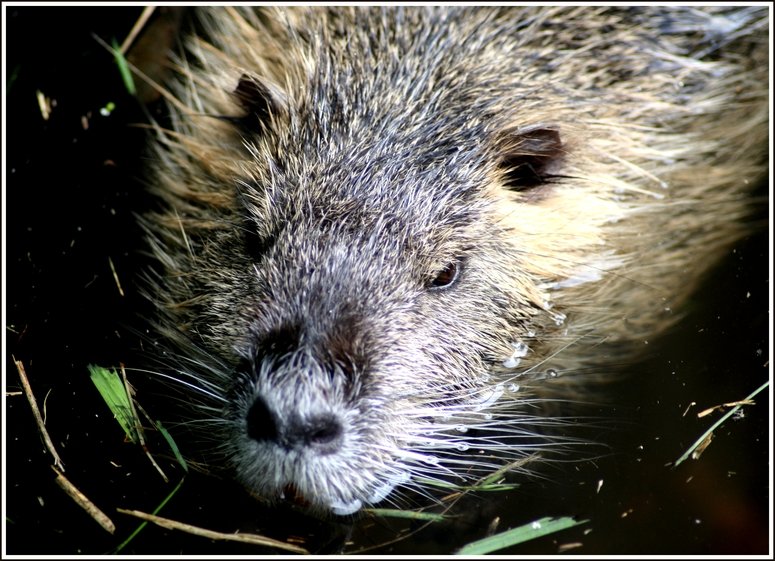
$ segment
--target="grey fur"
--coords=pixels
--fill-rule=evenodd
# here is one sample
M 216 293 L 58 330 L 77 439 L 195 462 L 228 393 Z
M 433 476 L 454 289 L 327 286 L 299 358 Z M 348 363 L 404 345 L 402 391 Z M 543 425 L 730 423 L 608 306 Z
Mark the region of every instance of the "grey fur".
M 567 441 L 542 437 L 543 429 L 563 421 L 542 406 L 556 398 L 583 399 L 585 388 L 611 374 L 598 357 L 624 351 L 623 345 L 663 330 L 705 269 L 744 231 L 748 193 L 766 171 L 768 9 L 757 7 L 685 8 L 536 7 L 492 9 L 490 8 L 200 9 L 206 37 L 191 37 L 172 88 L 174 131 L 160 131 L 152 177 L 166 210 L 144 218 L 162 271 L 148 290 L 161 309 L 160 330 L 167 338 L 177 380 L 192 387 L 193 411 L 210 421 L 222 462 L 256 495 L 296 498 L 314 507 L 344 514 L 409 488 L 428 490 L 417 478 L 469 480 L 508 461 L 561 452 Z

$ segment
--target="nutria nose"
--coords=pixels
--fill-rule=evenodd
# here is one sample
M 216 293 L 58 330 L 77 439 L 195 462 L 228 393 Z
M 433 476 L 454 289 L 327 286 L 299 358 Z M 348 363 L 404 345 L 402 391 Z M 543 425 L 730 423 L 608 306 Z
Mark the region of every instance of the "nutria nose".
M 293 412 L 283 418 L 273 412 L 262 397 L 258 397 L 250 408 L 247 414 L 247 432 L 249 437 L 260 442 L 273 442 L 287 450 L 309 448 L 320 454 L 330 454 L 336 452 L 341 446 L 344 431 L 341 423 L 335 415 L 327 413 L 302 418 L 298 413 Z

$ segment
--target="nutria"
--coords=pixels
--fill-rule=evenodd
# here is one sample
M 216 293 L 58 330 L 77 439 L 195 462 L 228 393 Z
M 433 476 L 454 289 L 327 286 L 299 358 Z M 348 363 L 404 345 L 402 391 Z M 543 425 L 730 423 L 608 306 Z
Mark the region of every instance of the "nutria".
M 199 9 L 197 30 L 177 57 L 177 78 L 168 83 L 172 126 L 158 130 L 150 178 L 164 209 L 143 218 L 159 266 L 147 291 L 160 310 L 157 325 L 167 351 L 158 374 L 176 379 L 190 394 L 190 408 L 211 439 L 211 463 L 228 468 L 253 495 L 294 500 L 319 511 L 348 514 L 385 499 L 396 501 L 412 490 L 427 494 L 435 480 L 470 481 L 506 463 L 528 457 L 550 458 L 575 443 L 574 437 L 546 428 L 563 425 L 562 402 L 581 399 L 615 372 L 609 365 L 670 325 L 700 277 L 746 229 L 751 190 L 765 174 L 768 119 L 768 11 L 762 7 L 612 7 Z

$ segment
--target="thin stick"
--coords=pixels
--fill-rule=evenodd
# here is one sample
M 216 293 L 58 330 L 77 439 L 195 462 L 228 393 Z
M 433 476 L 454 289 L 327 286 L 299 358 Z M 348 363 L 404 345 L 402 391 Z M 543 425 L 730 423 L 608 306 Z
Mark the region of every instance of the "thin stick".
M 115 525 L 109 517 L 103 512 L 77 488 L 54 466 L 51 466 L 57 475 L 56 481 L 59 486 L 80 506 L 101 526 L 108 532 L 112 534 L 115 532 Z
M 130 32 L 120 47 L 120 51 L 122 55 L 126 55 L 131 45 L 154 11 L 156 7 L 154 6 L 146 6 Z
M 149 77 L 138 68 L 130 62 L 126 61 L 127 65 L 132 71 L 135 74 L 145 81 L 150 86 L 161 95 L 182 112 L 187 113 L 187 107 L 166 89 Z M 110 52 L 115 55 L 115 50 L 97 35 L 92 35 L 96 41 Z
M 170 481 L 162 469 L 157 463 L 151 454 L 146 444 L 144 437 L 144 431 L 140 420 L 135 408 L 133 392 L 131 387 L 127 379 L 124 364 L 120 363 L 120 368 L 122 375 L 124 387 L 129 401 L 132 419 L 135 424 L 135 431 L 138 437 L 139 443 L 152 464 L 162 477 L 165 483 Z
M 62 461 L 56 450 L 52 441 L 47 431 L 31 387 L 29 382 L 22 362 L 17 360 L 13 357 L 15 363 L 22 383 L 23 390 L 31 407 L 36 423 L 48 450 L 54 460 L 54 464 L 62 471 L 64 471 L 64 466 Z
M 182 531 L 210 539 L 234 541 L 277 548 L 299 554 L 310 554 L 307 550 L 301 547 L 255 534 L 250 534 L 240 533 L 232 534 L 217 532 L 146 513 L 140 511 L 117 508 L 118 512 L 146 520 L 165 528 Z
M 124 293 L 121 286 L 117 273 L 111 258 L 109 255 L 108 259 L 111 270 L 116 284 L 120 295 L 124 298 Z
M 701 418 L 710 414 L 717 410 L 723 410 L 724 408 L 733 407 L 741 405 L 751 405 L 755 403 L 750 400 L 739 400 L 741 401 L 736 401 L 722 404 L 711 407 L 697 413 L 697 417 Z

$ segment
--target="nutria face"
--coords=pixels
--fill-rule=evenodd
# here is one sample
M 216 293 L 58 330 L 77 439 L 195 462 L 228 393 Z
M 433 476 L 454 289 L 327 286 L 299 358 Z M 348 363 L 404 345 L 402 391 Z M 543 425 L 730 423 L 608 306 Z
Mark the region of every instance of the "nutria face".
M 272 89 L 243 74 L 234 93 L 238 104 L 255 118 L 258 108 L 273 107 L 260 128 L 252 121 L 244 130 L 250 160 L 237 183 L 242 238 L 227 249 L 240 255 L 217 263 L 229 286 L 219 288 L 217 308 L 236 311 L 205 330 L 218 335 L 219 346 L 238 355 L 225 415 L 229 419 L 228 460 L 240 480 L 259 495 L 286 496 L 342 514 L 381 500 L 399 483 L 457 474 L 457 482 L 474 479 L 504 460 L 524 457 L 532 451 L 517 441 L 529 432 L 510 421 L 526 413 L 520 406 L 499 418 L 500 441 L 486 440 L 496 402 L 506 384 L 516 389 L 515 373 L 502 367 L 532 330 L 547 322 L 557 328 L 557 316 L 540 292 L 523 290 L 532 284 L 504 210 L 515 220 L 522 214 L 513 194 L 550 189 L 549 169 L 555 174 L 568 153 L 556 128 L 537 126 L 504 127 L 500 116 L 477 121 L 464 109 L 474 95 L 483 104 L 497 105 L 496 92 L 418 94 L 412 113 L 400 104 L 375 111 L 372 102 L 389 95 L 395 84 L 352 81 L 352 69 L 346 64 L 311 77 L 312 83 L 347 82 L 347 98 L 371 100 L 368 104 L 334 109 L 343 93 L 335 89 L 306 85 L 303 91 L 272 97 Z M 481 456 L 477 468 L 460 474 L 461 452 L 470 448 Z M 443 115 L 435 106 L 440 98 L 446 100 Z M 219 334 L 234 334 L 228 345 Z
M 622 11 L 595 8 L 585 17 L 555 7 L 511 10 L 391 9 L 267 12 L 215 10 L 201 14 L 213 45 L 192 38 L 188 54 L 197 64 L 182 64 L 172 133 L 160 135 L 154 189 L 167 208 L 144 219 L 163 271 L 149 289 L 161 312 L 160 331 L 168 337 L 178 379 L 203 402 L 191 412 L 209 417 L 217 447 L 214 463 L 228 468 L 253 494 L 294 500 L 320 510 L 346 514 L 414 488 L 425 495 L 434 481 L 470 482 L 511 460 L 562 453 L 573 438 L 544 435 L 544 428 L 564 423 L 545 407 L 552 400 L 574 401 L 606 378 L 627 347 L 663 330 L 702 272 L 741 231 L 737 219 L 747 212 L 739 181 L 761 175 L 768 116 L 760 66 L 743 61 L 766 59 L 766 41 L 741 31 L 765 18 L 767 11 L 743 8 L 733 17 L 686 9 L 677 20 L 669 9 Z M 750 56 L 719 59 L 733 37 Z M 724 21 L 736 32 L 719 39 L 717 24 Z M 649 49 L 632 41 L 649 36 Z
M 259 495 L 292 498 L 344 515 L 383 498 L 399 483 L 406 484 L 412 476 L 438 477 L 453 471 L 462 449 L 477 446 L 477 439 L 453 428 L 472 424 L 484 428 L 492 411 L 479 405 L 490 399 L 497 384 L 488 376 L 511 352 L 518 295 L 503 290 L 512 271 L 499 260 L 510 245 L 503 242 L 483 184 L 455 191 L 463 182 L 444 173 L 443 160 L 433 169 L 405 169 L 403 179 L 381 179 L 378 168 L 369 175 L 344 164 L 333 177 L 311 172 L 312 180 L 283 178 L 279 197 L 267 206 L 284 211 L 270 217 L 271 234 L 245 246 L 262 248 L 245 280 L 254 294 L 244 336 L 237 344 L 240 357 L 225 416 L 231 421 L 230 460 L 239 479 Z M 245 185 L 252 200 L 264 186 Z M 364 193 L 364 201 L 351 200 L 356 192 Z M 496 466 L 486 454 L 482 466 Z M 244 300 L 225 304 L 240 309 Z M 509 457 L 523 454 L 514 446 Z M 482 440 L 482 451 L 494 447 Z M 506 449 L 508 436 L 498 446 Z M 474 478 L 479 469 L 464 476 Z

